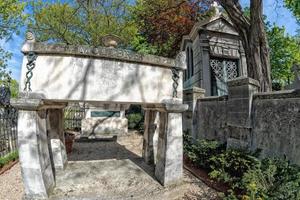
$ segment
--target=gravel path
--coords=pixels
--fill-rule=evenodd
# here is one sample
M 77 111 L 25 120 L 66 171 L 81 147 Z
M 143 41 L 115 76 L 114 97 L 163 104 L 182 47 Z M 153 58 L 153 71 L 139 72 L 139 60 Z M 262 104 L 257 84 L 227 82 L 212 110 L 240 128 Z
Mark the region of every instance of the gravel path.
M 21 164 L 17 163 L 9 170 L 4 173 L 5 174 L 0 175 L 0 200 L 21 200 L 24 192 L 20 169 L 20 165 Z

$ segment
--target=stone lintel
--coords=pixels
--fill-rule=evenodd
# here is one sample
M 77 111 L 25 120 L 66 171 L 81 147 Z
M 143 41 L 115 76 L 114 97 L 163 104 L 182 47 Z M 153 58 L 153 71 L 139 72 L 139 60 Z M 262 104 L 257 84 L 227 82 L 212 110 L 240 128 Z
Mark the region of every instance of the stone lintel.
M 161 104 L 159 104 L 147 105 L 142 108 L 145 110 L 156 110 L 160 112 L 178 113 L 181 113 L 189 109 L 187 104 L 183 104 L 181 99 L 175 98 L 172 99 L 167 99 L 163 100 Z
M 269 92 L 257 93 L 253 95 L 253 99 L 276 99 L 293 98 L 300 98 L 300 89 L 296 90 L 287 90 L 279 91 Z
M 258 81 L 254 79 L 247 77 L 242 77 L 244 76 L 240 77 L 230 80 L 227 83 L 229 88 L 230 87 L 240 86 L 247 85 L 253 85 L 257 87 L 260 87 L 260 85 Z
M 64 102 L 59 102 L 48 100 L 44 100 L 42 99 L 46 97 L 41 93 L 21 92 L 20 93 L 20 97 L 22 98 L 16 99 L 12 99 L 11 101 L 11 105 L 21 110 L 27 110 L 31 111 L 47 109 L 62 109 L 66 107 L 68 103 Z
M 40 108 L 44 106 L 44 102 L 40 99 L 29 99 L 24 98 L 20 99 L 12 99 L 11 101 L 11 105 L 16 108 L 20 110 L 36 111 L 42 109 Z
M 185 94 L 189 94 L 196 93 L 205 94 L 205 89 L 197 87 L 192 86 L 194 87 L 190 87 L 183 90 L 184 95 Z
M 136 53 L 128 50 L 114 48 L 102 47 L 98 47 L 96 48 L 85 45 L 77 45 L 55 44 L 49 44 L 34 42 L 25 42 L 22 48 L 22 53 L 26 54 L 32 51 L 36 52 L 38 54 L 60 55 L 83 56 L 98 58 L 116 59 L 117 60 L 133 62 L 142 63 L 160 66 L 172 68 L 178 68 L 184 70 L 187 66 L 180 64 L 173 59 L 152 55 Z
M 215 96 L 205 97 L 197 100 L 202 102 L 207 101 L 227 101 L 228 99 L 228 95 L 223 95 L 225 96 Z

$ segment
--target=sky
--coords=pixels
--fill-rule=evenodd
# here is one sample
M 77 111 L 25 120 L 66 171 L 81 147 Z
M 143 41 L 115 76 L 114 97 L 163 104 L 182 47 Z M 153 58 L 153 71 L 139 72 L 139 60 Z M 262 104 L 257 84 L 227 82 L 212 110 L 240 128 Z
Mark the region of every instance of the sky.
M 292 13 L 283 6 L 282 0 L 264 0 L 264 13 L 267 17 L 268 21 L 276 24 L 279 26 L 285 26 L 287 33 L 291 35 L 295 35 L 298 28 L 300 28 L 292 14 Z M 0 41 L 0 45 L 4 47 L 8 51 L 14 54 L 8 63 L 9 69 L 12 73 L 12 77 L 18 81 L 20 80 L 20 74 L 23 56 L 24 55 L 20 52 L 25 36 L 24 38 L 25 32 L 25 28 L 22 28 L 20 35 L 13 35 L 12 39 L 8 41 Z M 240 0 L 243 7 L 249 6 L 249 0 Z

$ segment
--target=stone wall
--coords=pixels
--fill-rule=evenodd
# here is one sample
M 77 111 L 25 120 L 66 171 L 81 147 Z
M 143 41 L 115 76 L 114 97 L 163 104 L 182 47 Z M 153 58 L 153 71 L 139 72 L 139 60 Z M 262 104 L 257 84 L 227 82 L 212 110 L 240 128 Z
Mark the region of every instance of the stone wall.
M 82 131 L 81 136 L 86 137 L 109 136 L 116 135 L 123 135 L 128 133 L 128 122 L 127 118 L 115 117 L 95 117 L 93 118 L 87 118 L 82 120 Z
M 267 93 L 254 95 L 252 115 L 253 123 L 253 131 L 252 129 L 253 137 L 253 147 L 262 149 L 262 156 L 286 156 L 289 160 L 293 160 L 295 163 L 300 164 L 300 90 L 295 91 L 286 91 L 279 93 Z
M 238 84 L 229 84 L 229 88 L 233 89 L 234 93 L 229 92 L 229 96 L 217 97 L 206 97 L 197 100 L 196 111 L 195 115 L 197 119 L 196 128 L 196 138 L 216 139 L 222 142 L 227 142 L 227 146 L 235 148 L 246 148 L 251 150 L 262 149 L 261 156 L 264 157 L 268 156 L 275 157 L 286 157 L 294 163 L 300 164 L 300 90 L 292 90 L 279 92 L 265 93 L 259 93 L 255 92 L 255 84 L 251 84 L 251 79 L 248 81 L 241 80 L 232 80 L 238 82 Z M 240 90 L 236 89 L 240 86 Z

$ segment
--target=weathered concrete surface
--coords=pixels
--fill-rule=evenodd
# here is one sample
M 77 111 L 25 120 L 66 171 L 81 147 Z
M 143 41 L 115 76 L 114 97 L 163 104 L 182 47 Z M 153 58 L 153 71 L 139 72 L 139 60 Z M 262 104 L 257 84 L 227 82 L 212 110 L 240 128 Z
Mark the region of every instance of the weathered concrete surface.
M 155 124 L 155 120 L 157 115 L 157 111 L 146 110 L 144 118 L 145 118 L 144 123 L 143 150 L 143 158 L 144 158 L 146 163 L 149 164 L 154 164 L 156 154 L 154 154 L 154 135 L 157 130 L 157 125 Z
M 182 177 L 183 167 L 183 144 L 182 121 L 182 113 L 175 113 L 161 112 L 159 116 L 160 120 L 157 151 L 157 159 L 155 171 L 155 175 L 161 184 L 165 185 L 165 186 L 181 181 Z
M 226 142 L 227 136 L 226 126 L 227 116 L 227 96 L 223 96 L 221 97 L 208 97 L 200 99 L 197 102 L 197 121 L 196 125 L 197 133 L 195 138 L 198 139 L 204 138 L 209 139 L 215 139 L 219 140 L 223 142 Z
M 93 53 L 92 48 L 88 48 L 88 52 L 80 51 L 87 48 L 82 46 L 78 47 L 56 45 L 32 44 L 23 44 L 28 49 L 23 51 L 26 53 L 31 50 L 39 53 L 35 63 L 31 85 L 32 92 L 39 92 L 44 94 L 47 99 L 68 101 L 72 100 L 79 101 L 88 101 L 92 102 L 99 101 L 104 102 L 147 103 L 161 103 L 163 99 L 173 98 L 173 74 L 172 70 L 178 69 L 179 73 L 178 85 L 177 89 L 179 98 L 182 98 L 182 71 L 186 68 L 185 59 L 185 54 L 181 53 L 176 60 L 148 55 L 139 55 L 144 58 L 148 56 L 149 60 L 153 59 L 151 63 L 125 55 L 131 59 L 130 62 L 122 57 L 123 50 L 117 49 L 105 49 L 104 52 L 108 51 L 107 56 L 101 57 L 96 56 L 91 58 L 88 53 Z M 28 58 L 24 55 L 20 84 L 20 89 L 23 90 L 25 86 Z M 69 54 L 67 50 L 79 52 Z M 120 56 L 120 59 L 114 59 L 114 55 Z
M 277 92 L 263 93 L 255 93 L 257 90 L 257 84 L 252 84 L 247 81 L 243 83 L 249 86 L 233 85 L 229 85 L 229 95 L 222 97 L 211 97 L 203 98 L 198 100 L 197 111 L 198 120 L 197 127 L 199 133 L 197 138 L 215 139 L 223 142 L 227 142 L 227 146 L 231 148 L 240 148 L 252 150 L 261 149 L 261 157 L 285 157 L 294 163 L 300 164 L 300 90 L 293 90 Z
M 210 189 L 199 180 L 190 175 L 188 172 L 184 171 L 183 181 L 179 184 L 167 187 L 161 186 L 154 177 L 154 165 L 146 165 L 142 157 L 143 136 L 135 134 L 126 137 L 118 137 L 117 141 L 104 141 L 79 143 L 75 143 L 73 152 L 69 158 L 70 161 L 65 171 L 61 171 L 57 173 L 57 185 L 51 200 L 120 200 L 118 199 L 153 200 L 163 199 L 170 200 L 182 200 L 201 199 L 208 200 L 215 199 L 216 195 L 215 191 Z
M 119 117 L 94 117 L 92 118 L 87 118 L 82 120 L 82 129 L 81 136 L 86 136 L 88 137 L 93 136 L 97 137 L 98 136 L 116 135 L 125 134 L 128 132 L 128 119 L 124 117 L 123 118 Z
M 129 108 L 130 104 L 105 104 L 95 102 L 91 103 L 86 103 L 85 106 L 86 106 L 85 117 L 82 121 L 81 130 L 82 136 L 89 137 L 89 136 L 94 137 L 110 136 L 124 134 L 128 134 L 128 121 L 125 115 L 125 111 Z M 99 114 L 103 114 L 103 112 L 117 112 L 110 115 L 106 113 L 105 116 L 97 116 L 97 111 Z
M 65 146 L 64 125 L 64 118 L 63 109 L 49 109 L 47 112 L 47 129 L 50 141 L 51 152 L 49 152 L 53 155 L 51 157 L 53 161 L 54 167 L 57 169 L 64 169 L 65 166 L 67 162 L 67 155 Z
M 201 88 L 195 87 L 191 87 L 193 88 L 188 88 L 183 90 L 183 103 L 188 105 L 189 106 L 187 111 L 183 113 L 183 131 L 191 133 L 191 134 L 195 139 L 197 135 L 197 114 L 196 116 L 197 108 L 197 99 L 202 98 L 203 98 L 205 94 L 205 90 Z
M 262 156 L 276 156 L 283 157 L 285 156 L 290 160 L 299 165 L 300 165 L 300 90 L 297 92 L 288 91 L 279 93 L 270 93 L 258 94 L 254 96 L 253 107 L 253 112 L 252 116 L 253 120 L 253 148 L 257 148 L 262 149 Z
M 51 163 L 50 158 L 46 128 L 46 111 L 24 111 L 20 110 L 18 118 L 18 143 L 19 157 L 21 165 L 22 170 L 22 174 L 25 190 L 25 194 L 27 198 L 47 198 L 49 194 L 52 190 L 55 185 L 53 171 Z

